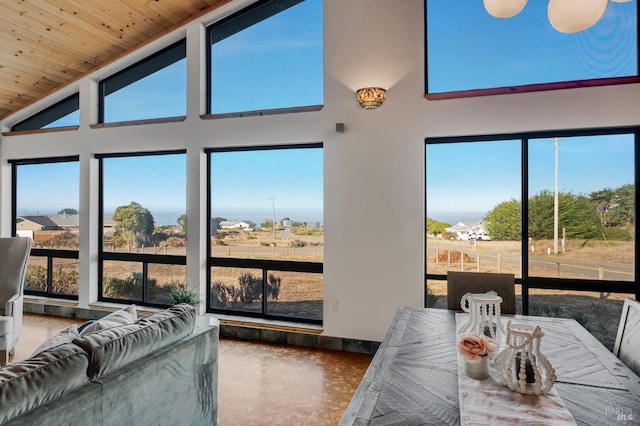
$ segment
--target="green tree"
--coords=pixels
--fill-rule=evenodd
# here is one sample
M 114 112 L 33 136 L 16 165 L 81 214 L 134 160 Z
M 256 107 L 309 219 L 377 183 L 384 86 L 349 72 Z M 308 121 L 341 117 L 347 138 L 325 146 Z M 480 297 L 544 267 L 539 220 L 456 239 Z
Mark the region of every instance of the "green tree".
M 426 222 L 427 232 L 428 234 L 435 235 L 441 234 L 444 232 L 445 228 L 450 227 L 450 224 L 432 219 L 431 218 L 427 218 Z
M 78 210 L 73 208 L 65 208 L 57 212 L 57 214 L 67 215 L 71 215 L 78 214 Z
M 630 184 L 626 184 L 614 190 L 613 194 L 611 218 L 611 226 L 617 226 L 622 227 L 635 224 L 635 208 L 634 185 Z
M 591 199 L 595 206 L 596 211 L 600 218 L 603 227 L 607 227 L 611 226 L 611 210 L 613 206 L 614 191 L 609 188 L 605 188 L 599 191 L 591 192 L 589 195 Z
M 558 223 L 559 231 L 565 229 L 567 237 L 582 238 L 600 238 L 602 228 L 601 219 L 597 212 L 591 199 L 583 195 L 575 195 L 568 192 L 559 192 L 558 197 Z M 529 237 L 536 239 L 552 239 L 554 234 L 554 194 L 550 191 L 542 191 L 530 199 L 528 219 L 529 227 Z
M 260 227 L 264 229 L 273 229 L 274 225 L 273 224 L 273 220 L 271 219 L 266 219 L 261 223 Z
M 182 214 L 177 220 L 177 222 L 180 227 L 182 232 L 185 233 L 187 232 L 187 218 L 186 214 Z
M 124 237 L 137 243 L 144 243 L 154 231 L 154 219 L 149 210 L 143 207 L 138 203 L 132 201 L 129 205 L 117 207 L 112 219 L 116 222 L 116 232 L 124 236 Z
M 501 203 L 496 206 L 488 213 L 484 219 L 488 233 L 493 240 L 506 240 L 517 241 L 521 239 L 522 230 L 521 219 L 522 215 L 521 210 L 521 205 L 520 200 L 512 199 Z

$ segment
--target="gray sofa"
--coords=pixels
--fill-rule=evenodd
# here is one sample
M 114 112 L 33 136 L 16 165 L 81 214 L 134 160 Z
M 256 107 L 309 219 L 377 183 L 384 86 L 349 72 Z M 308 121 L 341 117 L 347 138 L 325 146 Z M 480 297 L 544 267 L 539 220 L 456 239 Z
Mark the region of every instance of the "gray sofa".
M 77 337 L 70 343 L 63 343 L 25 360 L 0 368 L 0 424 L 13 425 L 217 425 L 217 383 L 219 323 L 212 318 L 209 324 L 196 326 L 196 312 L 189 305 L 177 305 L 166 310 L 139 319 L 133 323 L 105 329 Z

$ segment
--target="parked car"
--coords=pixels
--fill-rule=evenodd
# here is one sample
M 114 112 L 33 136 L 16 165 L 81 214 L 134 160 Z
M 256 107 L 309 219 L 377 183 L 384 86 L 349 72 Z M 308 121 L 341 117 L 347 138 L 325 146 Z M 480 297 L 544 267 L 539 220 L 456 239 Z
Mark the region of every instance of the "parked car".
M 473 233 L 471 234 L 470 234 L 468 238 L 471 240 L 477 240 L 486 241 L 490 241 L 491 239 L 492 238 L 488 235 L 480 233 L 481 234 Z

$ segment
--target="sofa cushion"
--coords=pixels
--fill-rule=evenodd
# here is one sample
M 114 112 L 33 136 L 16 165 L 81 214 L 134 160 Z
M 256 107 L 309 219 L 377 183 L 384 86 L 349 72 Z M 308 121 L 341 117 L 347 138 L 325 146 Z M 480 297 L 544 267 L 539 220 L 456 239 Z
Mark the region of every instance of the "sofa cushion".
M 89 381 L 86 373 L 88 366 L 88 357 L 85 351 L 73 344 L 67 343 L 43 352 L 27 360 L 7 365 L 0 369 L 0 424 L 57 398 L 71 390 L 79 387 Z
M 75 324 L 66 328 L 42 344 L 32 353 L 31 358 L 45 351 L 55 347 L 66 343 L 70 343 L 79 336 L 78 328 Z
M 72 342 L 84 349 L 89 354 L 89 367 L 87 373 L 89 377 L 93 379 L 103 376 L 145 356 L 190 334 L 195 326 L 196 317 L 195 308 L 185 304 L 180 304 L 163 311 L 146 316 L 131 324 L 114 327 L 81 336 Z
M 131 324 L 137 320 L 137 315 L 135 305 L 131 305 L 114 312 L 113 312 L 102 318 L 84 327 L 81 334 L 83 335 L 104 329 L 126 324 Z

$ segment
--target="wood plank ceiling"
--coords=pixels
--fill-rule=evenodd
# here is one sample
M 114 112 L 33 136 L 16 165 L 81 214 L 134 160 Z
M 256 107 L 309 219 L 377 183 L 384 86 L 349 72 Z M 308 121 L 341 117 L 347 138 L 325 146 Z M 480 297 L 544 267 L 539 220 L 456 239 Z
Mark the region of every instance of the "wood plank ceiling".
M 127 52 L 232 0 L 0 0 L 0 119 L 111 61 Z

